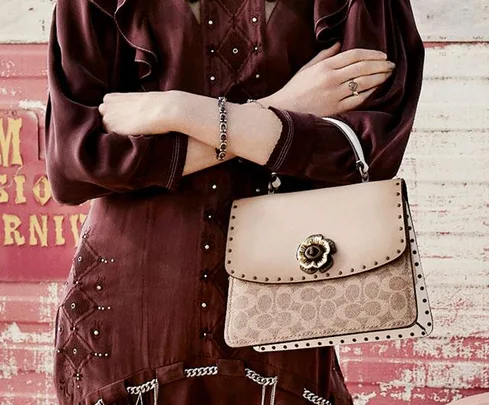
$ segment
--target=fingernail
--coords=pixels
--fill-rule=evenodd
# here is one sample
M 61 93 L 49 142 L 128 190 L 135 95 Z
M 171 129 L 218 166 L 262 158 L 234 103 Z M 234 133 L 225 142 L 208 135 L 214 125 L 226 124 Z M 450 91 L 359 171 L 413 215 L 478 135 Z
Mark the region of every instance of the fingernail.
M 393 70 L 396 66 L 396 64 L 392 62 L 389 62 L 389 65 Z

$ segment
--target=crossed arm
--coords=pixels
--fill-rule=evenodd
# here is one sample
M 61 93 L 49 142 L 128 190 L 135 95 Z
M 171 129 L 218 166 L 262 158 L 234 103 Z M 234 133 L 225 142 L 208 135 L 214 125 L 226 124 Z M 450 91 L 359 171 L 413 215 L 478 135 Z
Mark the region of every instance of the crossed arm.
M 424 48 L 416 28 L 408 0 L 354 1 L 344 24 L 342 43 L 322 51 L 294 75 L 283 88 L 259 101 L 270 108 L 264 110 L 254 103 L 243 105 L 228 103 L 228 160 L 237 155 L 283 175 L 307 179 L 321 185 L 346 184 L 359 180 L 351 147 L 341 132 L 320 117 L 333 115 L 351 125 L 357 133 L 369 163 L 371 179 L 391 178 L 397 173 L 411 131 L 421 87 L 424 56 Z M 217 103 L 213 98 L 177 91 L 137 93 L 112 93 L 110 81 L 118 35 L 116 27 L 110 24 L 98 25 L 99 31 L 93 29 L 92 18 L 105 18 L 88 2 L 73 2 L 58 0 L 54 12 L 49 44 L 48 65 L 49 93 L 46 114 L 46 164 L 54 198 L 61 203 L 76 204 L 109 194 L 126 192 L 154 186 L 171 191 L 177 190 L 180 177 L 218 164 L 214 150 L 218 145 Z M 348 84 L 352 78 L 358 83 L 359 96 L 353 96 Z M 396 65 L 387 61 L 387 53 Z
M 220 163 L 216 160 L 214 149 L 219 146 L 217 104 L 213 98 L 177 91 L 166 92 L 134 93 L 112 93 L 104 97 L 104 101 L 99 107 L 106 130 L 129 136 L 135 133 L 162 136 L 166 133 L 176 131 L 189 136 L 186 159 L 183 176 Z M 277 93 L 260 100 L 261 105 L 326 116 L 336 114 L 358 108 L 372 93 L 375 89 L 390 77 L 394 64 L 386 60 L 387 55 L 380 51 L 361 49 L 356 49 L 340 53 L 340 46 L 337 42 L 333 47 L 321 52 L 297 73 L 287 85 Z M 272 110 L 262 108 L 255 103 L 241 105 L 227 102 L 228 118 L 228 151 L 226 160 L 239 156 L 262 165 L 267 163 L 283 129 L 281 121 Z M 354 77 L 359 86 L 360 94 L 354 97 L 347 83 Z

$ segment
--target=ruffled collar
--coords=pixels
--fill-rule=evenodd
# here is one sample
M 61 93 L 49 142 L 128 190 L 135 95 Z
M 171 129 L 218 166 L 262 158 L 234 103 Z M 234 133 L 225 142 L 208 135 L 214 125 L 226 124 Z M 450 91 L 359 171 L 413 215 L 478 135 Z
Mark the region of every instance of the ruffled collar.
M 138 65 L 138 74 L 140 80 L 150 76 L 157 61 L 157 57 L 154 44 L 151 38 L 146 11 L 143 6 L 144 1 L 136 0 L 87 0 L 113 19 L 121 35 L 130 47 L 135 50 L 134 62 Z
M 346 19 L 351 6 L 354 0 L 315 0 L 314 7 L 314 19 L 315 25 L 314 27 L 317 40 L 321 42 L 331 42 L 339 39 L 341 35 L 341 30 Z
M 129 46 L 135 50 L 135 55 L 134 60 L 138 67 L 138 74 L 140 80 L 144 79 L 151 75 L 157 61 L 157 54 L 154 43 L 151 38 L 150 29 L 148 22 L 147 14 L 145 9 L 146 1 L 142 0 L 87 0 L 106 14 L 114 19 L 118 30 Z M 314 5 L 314 10 L 315 34 L 318 41 L 326 43 L 336 40 L 341 36 L 341 29 L 349 11 L 350 7 L 354 0 L 315 0 Z

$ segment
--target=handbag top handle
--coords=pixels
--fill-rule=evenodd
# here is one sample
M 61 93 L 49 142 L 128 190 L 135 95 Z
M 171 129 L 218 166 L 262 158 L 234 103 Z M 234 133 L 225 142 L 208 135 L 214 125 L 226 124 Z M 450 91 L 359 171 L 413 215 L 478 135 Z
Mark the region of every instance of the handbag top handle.
M 337 126 L 341 130 L 348 140 L 353 149 L 355 156 L 356 162 L 356 166 L 360 173 L 363 182 L 369 182 L 369 172 L 368 174 L 369 167 L 366 161 L 361 144 L 356 134 L 352 128 L 343 121 L 336 119 L 328 117 L 323 117 L 323 119 Z
M 327 117 L 323 117 L 323 119 L 335 125 L 345 136 L 349 142 L 353 150 L 355 157 L 356 168 L 358 169 L 361 176 L 362 182 L 369 182 L 369 172 L 368 174 L 369 167 L 366 161 L 361 144 L 354 130 L 347 124 L 343 121 L 333 118 Z M 268 193 L 272 194 L 276 192 L 280 186 L 281 182 L 276 172 L 272 172 L 268 188 Z

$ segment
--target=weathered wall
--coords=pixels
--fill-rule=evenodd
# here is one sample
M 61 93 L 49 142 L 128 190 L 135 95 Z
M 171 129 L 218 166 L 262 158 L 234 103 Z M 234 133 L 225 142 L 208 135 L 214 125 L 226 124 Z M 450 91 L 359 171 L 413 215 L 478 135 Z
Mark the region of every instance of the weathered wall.
M 341 360 L 348 383 L 358 405 L 389 404 L 444 404 L 456 398 L 489 390 L 489 136 L 489 2 L 484 0 L 412 0 L 420 31 L 427 44 L 427 54 L 424 86 L 414 131 L 400 172 L 408 181 L 411 202 L 435 320 L 435 330 L 432 337 L 421 340 L 352 346 L 340 349 Z M 31 283 L 28 278 L 21 282 L 0 282 L 0 404 L 54 404 L 50 375 L 53 317 L 60 286 L 57 282 Z M 45 45 L 26 45 L 25 42 L 46 42 L 53 1 L 49 0 L 0 0 L 0 42 L 17 44 L 0 46 L 0 109 L 10 108 L 31 110 L 38 115 L 42 133 L 42 115 L 45 98 Z M 69 263 L 64 260 L 40 263 L 39 272 L 48 271 L 68 271 Z M 7 271 L 0 255 L 0 280 Z M 5 208 L 0 203 L 0 217 Z
M 482 43 L 465 44 L 461 43 L 451 44 L 435 43 L 428 46 L 424 86 L 414 131 L 405 156 L 400 174 L 407 178 L 415 223 L 419 236 L 419 241 L 436 327 L 431 338 L 387 344 L 364 345 L 341 349 L 342 360 L 351 389 L 357 393 L 358 404 L 424 404 L 445 403 L 451 399 L 473 394 L 489 389 L 489 186 L 489 95 L 489 45 Z

